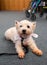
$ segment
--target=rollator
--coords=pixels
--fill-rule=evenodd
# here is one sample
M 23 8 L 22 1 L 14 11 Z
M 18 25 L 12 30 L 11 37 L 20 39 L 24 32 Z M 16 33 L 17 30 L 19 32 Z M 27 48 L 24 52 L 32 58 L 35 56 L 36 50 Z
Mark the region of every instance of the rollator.
M 25 12 L 26 13 L 26 17 L 31 19 L 32 20 L 36 20 L 36 15 L 35 15 L 37 7 L 38 7 L 41 2 L 41 0 L 34 0 L 30 2 L 29 6 Z

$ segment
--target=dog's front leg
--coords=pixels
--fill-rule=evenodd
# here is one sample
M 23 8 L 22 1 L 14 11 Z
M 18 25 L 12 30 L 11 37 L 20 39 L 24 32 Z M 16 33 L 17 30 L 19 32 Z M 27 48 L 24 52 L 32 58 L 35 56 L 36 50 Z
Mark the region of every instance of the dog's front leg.
M 41 56 L 43 53 L 39 48 L 38 50 L 38 46 L 37 48 L 35 41 L 33 39 L 29 39 L 28 42 L 28 44 L 30 48 L 31 49 L 33 50 L 31 51 L 37 55 Z
M 21 41 L 17 41 L 15 44 L 15 47 L 18 54 L 19 58 L 24 58 L 25 54 L 21 44 Z

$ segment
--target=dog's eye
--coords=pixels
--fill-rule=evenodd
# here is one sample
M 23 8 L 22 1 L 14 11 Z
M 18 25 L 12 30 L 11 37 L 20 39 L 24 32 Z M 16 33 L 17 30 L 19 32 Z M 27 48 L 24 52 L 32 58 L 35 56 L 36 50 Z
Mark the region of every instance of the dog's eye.
M 22 27 L 22 25 L 19 26 Z
M 27 24 L 27 28 L 30 28 L 29 24 L 28 26 Z

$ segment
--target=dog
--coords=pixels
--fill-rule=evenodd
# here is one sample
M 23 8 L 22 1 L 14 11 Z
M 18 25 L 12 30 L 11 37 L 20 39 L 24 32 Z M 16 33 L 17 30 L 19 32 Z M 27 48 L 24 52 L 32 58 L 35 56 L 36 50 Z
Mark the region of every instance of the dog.
M 37 46 L 34 40 L 33 41 L 33 37 L 32 37 L 36 27 L 36 22 L 31 22 L 27 20 L 23 20 L 19 22 L 20 21 L 17 21 L 15 22 L 15 26 L 10 28 L 9 29 L 5 31 L 5 38 L 8 40 L 14 41 L 12 42 L 15 43 L 16 52 L 18 53 L 18 57 L 20 58 L 24 58 L 25 57 L 25 53 L 22 46 L 21 41 L 22 37 L 24 40 L 23 41 L 23 45 L 26 46 L 28 46 L 31 50 L 31 51 L 37 55 L 41 56 L 43 53 Z

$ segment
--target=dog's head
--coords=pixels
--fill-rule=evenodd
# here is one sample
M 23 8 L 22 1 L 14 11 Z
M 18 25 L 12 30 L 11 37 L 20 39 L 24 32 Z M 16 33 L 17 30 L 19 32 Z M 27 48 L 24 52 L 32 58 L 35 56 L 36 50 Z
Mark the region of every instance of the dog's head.
M 19 35 L 22 36 L 27 36 L 33 33 L 35 29 L 36 25 L 36 22 L 31 22 L 27 20 L 23 20 L 19 22 L 17 20 L 15 24 L 15 25 Z

